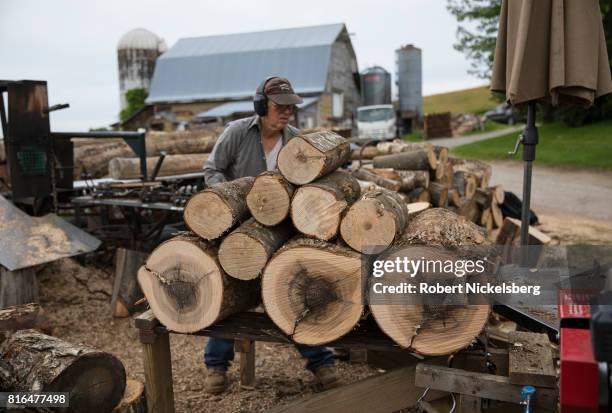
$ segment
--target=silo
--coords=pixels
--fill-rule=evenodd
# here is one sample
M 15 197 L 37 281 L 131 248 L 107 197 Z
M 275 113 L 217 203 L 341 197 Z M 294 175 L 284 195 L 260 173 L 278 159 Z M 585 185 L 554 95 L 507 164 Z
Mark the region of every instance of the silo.
M 131 89 L 140 88 L 149 89 L 154 70 L 156 60 L 167 48 L 163 39 L 150 31 L 141 28 L 137 28 L 128 32 L 122 36 L 117 46 L 119 77 L 120 99 L 121 109 L 125 108 L 127 104 L 125 97 L 126 92 Z
M 399 107 L 401 112 L 416 112 L 420 118 L 423 113 L 422 80 L 422 53 L 420 49 L 412 45 L 406 45 L 396 50 L 397 79 Z
M 362 96 L 362 105 L 365 106 L 387 104 L 391 104 L 391 74 L 378 65 L 364 70 L 361 74 Z

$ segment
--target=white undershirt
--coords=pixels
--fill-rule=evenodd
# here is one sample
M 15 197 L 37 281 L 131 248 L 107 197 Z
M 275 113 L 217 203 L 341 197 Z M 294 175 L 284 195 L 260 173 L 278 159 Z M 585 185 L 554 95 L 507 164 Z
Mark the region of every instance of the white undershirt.
M 282 136 L 281 138 L 280 136 L 275 145 L 270 152 L 266 153 L 266 157 L 267 171 L 272 171 L 276 169 L 277 161 L 277 157 L 279 152 L 282 147 Z

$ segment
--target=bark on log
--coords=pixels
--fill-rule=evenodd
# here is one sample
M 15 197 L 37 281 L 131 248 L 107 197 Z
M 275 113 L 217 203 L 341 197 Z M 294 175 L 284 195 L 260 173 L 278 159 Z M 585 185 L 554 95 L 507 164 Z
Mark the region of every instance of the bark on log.
M 30 303 L 21 305 L 9 307 L 0 310 L 0 331 L 7 331 L 29 329 L 38 328 L 48 322 L 40 305 L 36 303 Z
M 411 202 L 428 202 L 428 204 L 431 200 L 431 196 L 428 190 L 424 188 L 416 188 L 411 191 L 410 191 L 408 195 L 409 195 Z
M 356 179 L 348 173 L 337 171 L 314 182 L 300 187 L 295 193 L 291 205 L 291 215 L 293 223 L 297 230 L 306 235 L 327 241 L 335 237 L 339 229 L 342 213 L 360 197 L 360 187 Z
M 401 184 L 400 191 L 405 192 L 409 192 L 416 188 L 429 188 L 429 179 L 430 175 L 428 171 L 415 171 L 397 170 L 395 172 L 398 177 Z
M 354 177 L 360 180 L 372 182 L 377 185 L 389 190 L 394 191 L 399 191 L 401 187 L 401 182 L 394 180 L 389 179 L 385 177 L 372 172 L 371 170 L 365 168 L 361 168 L 352 172 Z
M 122 398 L 126 384 L 125 370 L 123 364 L 112 354 L 87 348 L 66 342 L 58 338 L 45 335 L 33 330 L 21 330 L 10 336 L 1 346 L 0 354 L 12 373 L 11 378 L 11 391 L 26 392 L 70 392 L 70 406 L 68 412 L 111 412 Z
M 156 318 L 169 329 L 176 332 L 191 333 L 207 327 L 232 314 L 250 309 L 258 305 L 260 301 L 260 291 L 258 281 L 242 281 L 226 275 L 218 261 L 216 248 L 209 243 L 202 240 L 194 234 L 183 234 L 163 243 L 152 252 L 145 265 L 138 271 L 138 281 Z
M 408 221 L 408 211 L 407 206 L 403 199 L 395 192 L 385 190 L 365 193 L 357 202 L 350 206 L 342 220 L 340 228 L 341 236 L 350 247 L 361 253 L 373 254 L 381 252 L 391 245 L 395 238 L 403 233 Z
M 369 160 L 374 158 L 374 157 L 379 155 L 378 149 L 374 146 L 366 146 L 365 148 L 361 148 L 355 149 L 351 152 L 351 160 Z
M 384 190 L 386 189 L 372 182 L 360 180 L 358 178 L 358 183 L 360 187 L 360 192 L 363 193 L 370 191 Z
M 208 159 L 209 154 L 195 154 L 168 155 L 164 158 L 162 165 L 157 176 L 169 176 L 197 172 L 201 171 L 205 161 Z M 110 160 L 108 167 L 110 177 L 114 179 L 130 179 L 141 177 L 140 168 L 140 158 L 114 158 Z M 149 174 L 153 171 L 158 161 L 159 157 L 146 157 L 147 173 Z
M 448 198 L 448 188 L 435 182 L 430 183 L 428 190 L 430 194 L 432 204 L 439 207 L 443 207 L 446 206 Z
M 302 238 L 298 238 L 289 242 L 278 251 L 266 266 L 262 279 L 262 293 L 264 305 L 268 314 L 278 327 L 296 342 L 307 345 L 320 345 L 342 337 L 353 329 L 363 313 L 361 290 L 361 263 L 360 254 L 346 247 L 317 240 Z
M 145 386 L 141 381 L 134 379 L 127 379 L 126 385 L 123 397 L 115 409 L 113 409 L 113 413 L 147 413 L 147 409 L 145 391 Z
M 416 150 L 418 151 L 404 152 L 397 154 L 378 156 L 373 159 L 373 166 L 376 168 L 392 168 L 398 170 L 435 170 L 437 166 L 437 160 L 434 153 L 424 150 Z
M 486 209 L 490 208 L 491 204 L 493 201 L 493 193 L 487 189 L 477 188 L 475 192 L 474 197 L 475 201 L 480 205 L 482 209 Z
M 201 237 L 208 240 L 216 239 L 233 227 L 236 223 L 245 219 L 250 215 L 246 202 L 246 197 L 252 186 L 255 178 L 251 177 L 245 177 L 230 181 L 217 184 L 198 193 L 191 197 L 184 208 L 184 221 L 190 229 Z
M 334 171 L 348 161 L 350 157 L 350 146 L 347 140 L 334 132 L 327 131 L 307 134 L 293 138 L 282 148 L 278 156 L 278 167 L 282 175 L 291 183 L 301 185 L 309 183 Z
M 438 168 L 436 170 L 436 181 L 441 184 L 449 188 L 453 186 L 454 174 L 453 167 L 451 163 L 447 161 L 445 164 L 438 164 Z M 438 172 L 441 174 L 438 176 Z
M 389 304 L 385 303 L 384 298 L 379 297 L 369 305 L 373 315 L 380 328 L 399 345 L 424 355 L 444 355 L 453 353 L 469 345 L 485 326 L 489 313 L 489 305 L 453 304 L 425 305 L 392 303 L 389 298 Z M 411 220 L 401 240 L 395 245 L 402 250 L 383 257 L 388 260 L 405 257 L 416 260 L 426 259 L 431 260 L 461 260 L 460 254 L 452 251 L 455 246 L 468 245 L 488 247 L 488 242 L 479 228 L 464 218 L 444 209 L 436 208 L 424 211 Z M 431 248 L 436 246 L 450 248 L 446 250 L 435 250 Z M 432 275 L 420 273 L 420 277 L 429 277 Z
M 147 254 L 140 251 L 130 250 L 123 248 L 116 249 L 115 264 L 115 277 L 113 285 L 113 291 L 111 299 L 111 307 L 114 317 L 127 317 L 136 312 L 143 309 L 142 306 L 134 304 L 144 296 L 137 282 L 137 271 L 146 260 Z
M 243 280 L 250 280 L 259 277 L 270 257 L 292 236 L 293 229 L 288 221 L 273 227 L 267 227 L 257 222 L 254 218 L 250 218 L 223 239 L 220 245 L 218 254 L 220 263 L 227 274 L 235 278 Z
M 448 191 L 448 195 L 449 203 L 454 206 L 458 208 L 461 207 L 462 203 L 461 197 L 457 189 L 455 188 L 450 188 Z
M 246 199 L 247 205 L 252 216 L 263 225 L 270 226 L 278 225 L 288 217 L 294 189 L 293 185 L 284 179 L 280 173 L 274 172 L 264 172 L 255 178 L 253 185 L 248 194 Z
M 480 223 L 481 215 L 481 211 L 478 205 L 475 200 L 471 199 L 464 199 L 461 205 L 458 210 L 458 214 L 464 217 L 470 221 L 476 223 Z

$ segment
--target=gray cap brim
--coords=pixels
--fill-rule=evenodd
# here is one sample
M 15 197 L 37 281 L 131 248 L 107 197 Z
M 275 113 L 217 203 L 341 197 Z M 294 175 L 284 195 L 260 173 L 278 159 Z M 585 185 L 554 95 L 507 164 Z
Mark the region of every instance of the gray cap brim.
M 281 105 L 294 105 L 299 104 L 303 102 L 302 98 L 295 94 L 274 94 L 272 95 L 268 95 L 268 98 L 274 102 L 275 103 Z

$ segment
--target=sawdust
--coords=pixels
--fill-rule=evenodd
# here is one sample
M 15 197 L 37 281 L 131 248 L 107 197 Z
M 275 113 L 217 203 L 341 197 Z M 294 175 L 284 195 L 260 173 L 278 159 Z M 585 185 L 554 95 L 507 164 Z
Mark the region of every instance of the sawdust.
M 112 256 L 96 256 L 96 265 L 81 265 L 74 259 L 64 259 L 45 265 L 38 273 L 40 286 L 41 304 L 48 316 L 53 327 L 53 335 L 68 341 L 110 352 L 123 362 L 128 376 L 144 381 L 143 356 L 136 329 L 132 325 L 131 318 L 118 319 L 111 316 L 110 299 L 113 279 Z M 170 342 L 172 355 L 174 396 L 177 413 L 206 411 L 225 412 L 260 412 L 312 394 L 313 377 L 304 367 L 304 362 L 293 346 L 260 342 L 256 343 L 256 385 L 254 389 L 240 389 L 239 374 L 238 362 L 229 369 L 230 386 L 227 392 L 219 396 L 208 395 L 203 390 L 206 371 L 203 361 L 203 352 L 207 338 L 188 335 L 171 334 Z M 350 383 L 380 372 L 364 364 L 352 364 L 337 361 L 338 373 L 344 383 Z

